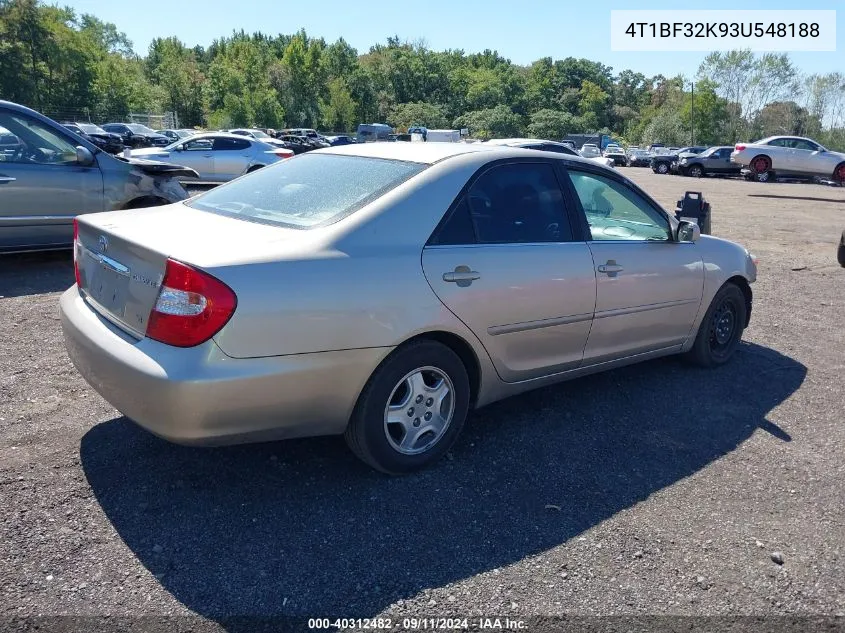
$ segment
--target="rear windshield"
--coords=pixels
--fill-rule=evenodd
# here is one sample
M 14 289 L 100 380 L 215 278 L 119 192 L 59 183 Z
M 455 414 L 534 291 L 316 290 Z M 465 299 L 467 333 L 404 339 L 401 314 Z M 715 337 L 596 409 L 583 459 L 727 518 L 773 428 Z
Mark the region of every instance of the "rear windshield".
M 246 220 L 293 228 L 308 229 L 333 223 L 361 208 L 425 169 L 427 164 L 375 158 L 312 153 L 284 160 L 200 195 L 186 204 L 192 208 L 231 216 Z

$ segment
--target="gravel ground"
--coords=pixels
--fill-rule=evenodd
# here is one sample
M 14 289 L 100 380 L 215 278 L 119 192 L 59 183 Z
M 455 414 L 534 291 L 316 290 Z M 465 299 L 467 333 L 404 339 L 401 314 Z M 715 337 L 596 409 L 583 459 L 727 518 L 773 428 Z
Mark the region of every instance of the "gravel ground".
M 745 243 L 761 259 L 752 323 L 739 354 L 728 366 L 714 371 L 690 369 L 675 359 L 664 359 L 579 380 L 511 399 L 476 412 L 450 457 L 424 473 L 397 479 L 384 478 L 356 462 L 339 437 L 217 449 L 192 449 L 170 445 L 133 426 L 86 385 L 65 355 L 57 312 L 57 296 L 74 281 L 68 253 L 0 258 L 0 616 L 197 614 L 217 623 L 232 615 L 371 616 L 676 614 L 681 615 L 845 615 L 845 511 L 845 428 L 843 424 L 845 273 L 835 262 L 835 243 L 845 224 L 845 189 L 800 184 L 768 184 L 658 176 L 642 168 L 626 172 L 671 209 L 686 189 L 702 190 L 714 207 L 713 233 Z

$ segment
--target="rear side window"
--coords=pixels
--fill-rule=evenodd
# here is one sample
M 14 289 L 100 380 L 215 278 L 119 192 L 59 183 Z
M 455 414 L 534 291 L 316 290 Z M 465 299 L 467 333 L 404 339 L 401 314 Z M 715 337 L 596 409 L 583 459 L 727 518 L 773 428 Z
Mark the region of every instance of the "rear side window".
M 249 141 L 245 140 L 229 138 L 215 138 L 213 146 L 214 151 L 239 151 L 247 149 L 250 147 Z
M 187 203 L 189 207 L 252 221 L 298 229 L 307 229 L 334 223 L 395 188 L 426 168 L 426 164 L 402 161 L 353 156 L 340 156 L 328 154 L 306 154 L 277 163 L 200 195 Z

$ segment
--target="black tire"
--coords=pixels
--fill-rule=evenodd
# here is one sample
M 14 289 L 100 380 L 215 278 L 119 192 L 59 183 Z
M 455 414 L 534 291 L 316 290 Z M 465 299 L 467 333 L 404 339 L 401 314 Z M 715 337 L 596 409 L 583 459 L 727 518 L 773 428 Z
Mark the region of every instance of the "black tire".
M 753 157 L 748 165 L 753 175 L 758 175 L 771 172 L 773 167 L 770 157 L 763 155 Z
M 833 174 L 832 181 L 842 186 L 845 186 L 845 161 L 837 166 L 834 170 Z
M 696 178 L 700 178 L 704 176 L 704 171 L 702 166 L 697 164 L 693 164 L 687 168 L 687 175 Z
M 664 162 L 659 162 L 655 167 L 655 172 L 659 174 L 664 175 L 668 173 L 670 168 L 668 164 Z
M 685 356 L 688 361 L 702 367 L 716 367 L 729 361 L 739 346 L 745 326 L 747 315 L 747 309 L 743 292 L 735 283 L 726 283 L 715 295 L 700 326 L 693 346 Z
M 435 341 L 423 340 L 400 347 L 377 368 L 360 395 L 345 433 L 346 442 L 354 454 L 373 468 L 390 475 L 401 475 L 421 469 L 442 458 L 457 439 L 463 427 L 468 413 L 470 398 L 470 384 L 466 368 L 458 355 L 446 346 Z M 389 432 L 386 420 L 386 410 L 406 376 L 421 368 L 431 368 L 446 375 L 454 388 L 452 399 L 453 408 L 451 418 L 440 436 L 422 452 L 415 454 L 404 454 L 394 447 L 395 440 Z M 428 404 L 427 400 L 418 404 L 421 410 Z M 415 403 L 411 402 L 411 409 L 415 409 Z
M 845 267 L 845 232 L 844 230 L 837 250 L 837 259 L 839 264 L 843 267 Z

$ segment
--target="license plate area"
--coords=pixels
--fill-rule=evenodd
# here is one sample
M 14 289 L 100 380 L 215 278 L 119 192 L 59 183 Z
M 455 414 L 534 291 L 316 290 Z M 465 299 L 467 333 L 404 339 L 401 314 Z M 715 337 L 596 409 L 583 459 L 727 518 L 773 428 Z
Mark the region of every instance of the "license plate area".
M 83 249 L 83 255 L 85 259 L 83 286 L 85 293 L 102 309 L 112 314 L 118 318 L 123 319 L 128 295 L 130 276 L 130 269 L 119 261 L 101 254 L 94 253 L 87 249 Z

